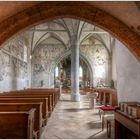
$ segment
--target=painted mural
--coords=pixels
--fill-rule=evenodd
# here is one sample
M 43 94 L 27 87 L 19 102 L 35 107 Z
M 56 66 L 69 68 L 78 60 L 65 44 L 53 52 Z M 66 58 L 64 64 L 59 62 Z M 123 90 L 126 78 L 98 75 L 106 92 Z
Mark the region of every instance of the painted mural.
M 40 46 L 35 50 L 32 61 L 33 73 L 33 77 L 32 86 L 40 87 L 41 84 L 41 86 L 50 87 L 50 86 L 53 87 L 54 85 L 54 70 L 53 68 L 57 59 L 58 59 L 65 50 L 65 47 L 62 45 L 51 45 L 48 44 Z
M 23 38 L 21 40 L 21 37 L 19 36 L 17 37 L 16 37 L 12 40 L 6 43 L 0 51 L 0 68 L 1 66 L 0 73 L 0 86 L 1 91 L 13 90 L 25 88 L 27 85 L 27 75 L 28 77 L 27 70 L 27 58 L 25 58 L 25 56 L 27 57 L 27 47 L 25 50 L 25 48 L 27 44 L 25 44 Z M 7 87 L 3 86 L 6 82 Z
M 108 53 L 105 47 L 101 44 L 97 45 L 97 44 L 90 45 L 86 44 L 88 45 L 81 45 L 80 47 L 80 51 L 87 59 L 90 63 L 92 67 L 93 73 L 93 77 L 94 81 L 93 81 L 94 86 L 103 86 L 107 85 L 109 81 L 108 82 L 106 78 L 107 76 L 108 71 L 107 69 L 109 64 L 109 60 L 108 60 L 109 58 Z
M 87 70 L 87 66 L 83 67 L 83 75 L 85 83 L 90 81 L 93 86 L 107 85 L 109 81 L 107 78 L 109 73 L 110 66 L 110 62 L 108 53 L 106 49 L 103 44 L 105 44 L 96 39 L 92 36 L 88 36 L 93 32 L 89 33 L 89 31 L 93 29 L 87 24 L 78 20 L 70 19 L 59 20 L 59 22 L 66 25 L 61 28 L 59 27 L 61 24 L 58 25 L 56 21 L 57 26 L 51 26 L 54 28 L 47 28 L 46 29 L 46 24 L 44 24 L 43 29 L 39 27 L 38 28 L 34 27 L 33 30 L 29 30 L 22 34 L 18 35 L 13 39 L 7 42 L 4 46 L 0 51 L 0 85 L 2 90 L 4 91 L 3 86 L 6 82 L 8 86 L 7 90 L 12 90 L 24 88 L 28 85 L 34 87 L 54 87 L 55 68 L 57 63 L 65 56 L 67 56 L 67 52 L 71 52 L 71 45 L 76 43 L 72 37 L 79 37 L 80 42 L 78 42 L 80 49 L 80 54 L 88 64 L 88 68 L 89 66 L 91 70 Z M 70 78 L 70 69 L 69 72 L 69 80 Z M 47 29 L 50 31 L 47 33 Z M 54 22 L 50 22 L 50 24 Z

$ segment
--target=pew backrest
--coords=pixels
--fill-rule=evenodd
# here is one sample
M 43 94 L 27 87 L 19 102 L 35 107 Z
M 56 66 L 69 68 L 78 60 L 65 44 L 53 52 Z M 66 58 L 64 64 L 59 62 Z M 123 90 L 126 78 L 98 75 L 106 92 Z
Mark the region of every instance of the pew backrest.
M 40 134 L 42 126 L 42 120 L 43 122 L 42 118 L 43 120 L 42 115 L 42 102 L 38 103 L 0 103 L 0 112 L 9 111 L 15 111 L 19 112 L 17 111 L 21 112 L 24 111 L 28 111 L 32 109 L 33 108 L 37 109 L 35 111 L 34 123 L 35 121 L 34 126 L 36 135 L 37 133 L 37 138 L 40 138 Z
M 44 121 L 45 125 L 47 122 L 49 113 L 48 115 L 49 112 L 48 111 L 48 99 L 46 98 L 24 98 L 20 97 L 22 98 L 18 98 L 14 97 L 16 98 L 12 97 L 14 98 L 0 98 L 0 103 L 38 103 L 42 102 L 42 117 Z
M 34 115 L 35 109 L 31 109 L 31 110 L 24 112 L 0 112 L 0 138 L 3 139 L 33 139 L 34 137 L 33 130 L 34 132 Z

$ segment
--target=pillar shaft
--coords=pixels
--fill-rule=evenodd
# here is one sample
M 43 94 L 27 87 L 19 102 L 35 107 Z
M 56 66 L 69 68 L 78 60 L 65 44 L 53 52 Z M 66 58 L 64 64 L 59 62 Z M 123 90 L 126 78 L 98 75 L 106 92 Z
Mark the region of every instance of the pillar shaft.
M 32 55 L 31 57 L 31 51 L 30 47 L 28 48 L 27 49 L 27 63 L 28 61 L 27 66 L 28 80 L 28 88 L 31 88 L 32 87 L 32 83 L 31 85 L 32 81 L 32 59 L 31 61 L 32 57 L 31 59 Z
M 79 41 L 76 35 L 75 35 L 71 37 L 71 100 L 74 101 L 80 101 L 79 85 Z

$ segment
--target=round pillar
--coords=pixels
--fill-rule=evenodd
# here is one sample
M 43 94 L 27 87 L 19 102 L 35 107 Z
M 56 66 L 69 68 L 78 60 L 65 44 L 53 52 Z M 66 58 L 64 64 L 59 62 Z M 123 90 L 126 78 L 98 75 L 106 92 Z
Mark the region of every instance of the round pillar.
M 72 37 L 71 35 L 71 100 L 74 101 L 80 101 L 79 85 L 79 41 L 77 35 L 73 35 Z

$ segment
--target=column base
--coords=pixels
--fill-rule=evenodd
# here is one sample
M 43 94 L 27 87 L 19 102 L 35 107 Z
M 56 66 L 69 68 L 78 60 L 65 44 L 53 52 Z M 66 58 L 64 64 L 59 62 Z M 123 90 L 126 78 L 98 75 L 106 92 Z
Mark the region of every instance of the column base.
M 71 94 L 71 100 L 76 102 L 80 101 L 80 94 Z

